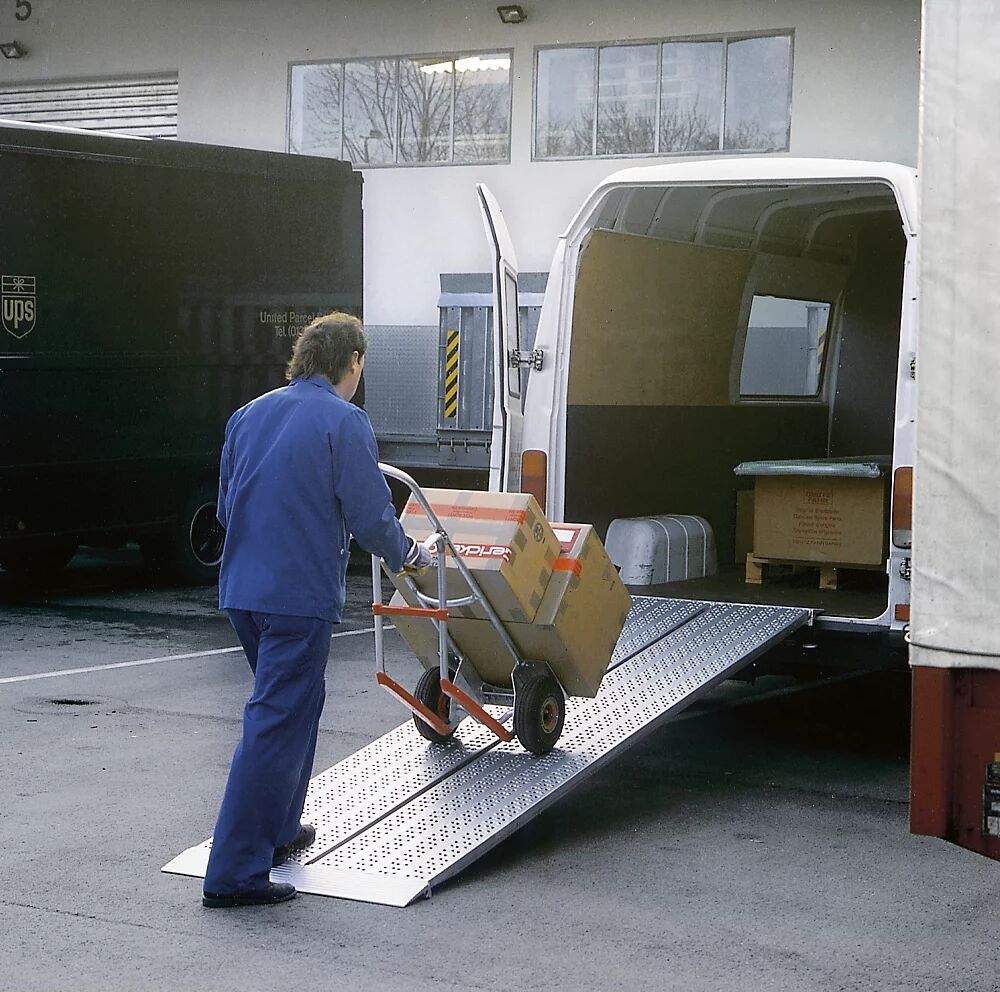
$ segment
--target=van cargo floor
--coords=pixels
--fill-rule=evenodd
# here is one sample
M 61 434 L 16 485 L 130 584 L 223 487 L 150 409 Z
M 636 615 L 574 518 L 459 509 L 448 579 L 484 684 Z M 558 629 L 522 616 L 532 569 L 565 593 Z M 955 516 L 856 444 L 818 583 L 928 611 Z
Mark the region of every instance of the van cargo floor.
M 746 583 L 744 567 L 721 566 L 718 574 L 702 578 L 662 584 L 628 587 L 633 595 L 707 600 L 758 605 L 801 607 L 831 616 L 861 619 L 878 617 L 885 611 L 888 598 L 888 577 L 884 572 L 859 570 L 842 573 L 841 587 L 834 591 L 818 590 L 817 573 L 813 571 L 766 580 L 760 585 Z
M 711 687 L 730 676 L 811 619 L 809 610 L 637 596 L 597 698 L 569 698 L 563 733 L 556 748 L 544 757 L 531 756 L 517 742 L 503 743 L 469 718 L 463 721 L 448 745 L 430 745 L 409 721 L 312 779 L 303 818 L 317 827 L 316 843 L 271 873 L 271 879 L 290 882 L 303 892 L 404 907 L 456 874 L 631 745 L 674 716 Z M 211 840 L 184 851 L 162 869 L 167 872 L 204 877 Z M 510 710 L 490 708 L 499 719 L 510 720 Z

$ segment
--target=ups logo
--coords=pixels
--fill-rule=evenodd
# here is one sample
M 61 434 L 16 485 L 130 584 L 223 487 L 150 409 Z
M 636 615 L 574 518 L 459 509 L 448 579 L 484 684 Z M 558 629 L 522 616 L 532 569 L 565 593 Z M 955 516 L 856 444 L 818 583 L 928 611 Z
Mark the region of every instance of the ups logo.
M 34 276 L 20 275 L 3 275 L 0 279 L 0 287 L 2 323 L 4 329 L 16 338 L 22 339 L 34 329 L 36 310 L 36 280 Z

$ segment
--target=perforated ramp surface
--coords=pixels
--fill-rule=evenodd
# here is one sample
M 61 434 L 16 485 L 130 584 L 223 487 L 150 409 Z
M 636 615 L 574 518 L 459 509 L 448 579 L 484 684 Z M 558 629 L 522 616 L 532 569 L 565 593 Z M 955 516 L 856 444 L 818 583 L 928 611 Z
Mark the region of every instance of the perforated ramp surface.
M 302 892 L 405 907 L 463 869 L 626 748 L 681 711 L 712 686 L 732 675 L 810 619 L 804 609 L 637 597 L 596 699 L 570 698 L 562 734 L 554 751 L 540 758 L 526 753 L 517 741 L 504 744 L 469 718 L 463 722 L 447 745 L 430 745 L 408 722 L 312 779 L 303 819 L 318 826 L 316 843 L 270 874 L 273 880 L 291 882 Z M 204 877 L 211 840 L 184 851 L 162 869 L 167 872 Z M 490 706 L 496 718 L 509 722 L 511 711 Z

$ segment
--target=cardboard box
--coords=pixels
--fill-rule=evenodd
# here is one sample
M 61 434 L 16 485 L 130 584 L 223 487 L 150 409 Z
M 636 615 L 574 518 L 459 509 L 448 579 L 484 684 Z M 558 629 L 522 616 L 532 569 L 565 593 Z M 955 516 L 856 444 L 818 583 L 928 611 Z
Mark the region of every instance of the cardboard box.
M 556 524 L 552 527 L 561 540 L 561 551 L 533 623 L 506 623 L 506 629 L 525 660 L 546 661 L 569 695 L 595 697 L 631 606 L 631 599 L 592 525 Z M 502 686 L 509 686 L 513 660 L 490 622 L 478 619 L 457 618 L 448 620 L 449 633 L 485 681 Z M 426 668 L 438 666 L 437 632 L 430 621 L 400 616 L 393 621 L 408 644 Z M 397 593 L 392 602 L 400 606 L 405 600 Z
M 757 477 L 755 482 L 753 554 L 757 557 L 809 562 L 863 565 L 881 565 L 885 559 L 886 482 L 884 478 L 776 475 Z
M 528 494 L 435 489 L 425 489 L 425 496 L 501 620 L 526 623 L 533 620 L 540 605 L 560 551 L 560 544 L 534 497 Z M 419 542 L 432 533 L 430 521 L 415 500 L 410 499 L 400 518 L 404 530 Z M 450 559 L 446 570 L 448 600 L 461 599 L 471 591 Z M 433 570 L 417 580 L 418 589 L 426 595 L 437 596 L 437 572 Z M 486 612 L 478 604 L 453 610 L 456 617 L 486 619 Z M 407 588 L 397 576 L 393 581 L 398 591 Z

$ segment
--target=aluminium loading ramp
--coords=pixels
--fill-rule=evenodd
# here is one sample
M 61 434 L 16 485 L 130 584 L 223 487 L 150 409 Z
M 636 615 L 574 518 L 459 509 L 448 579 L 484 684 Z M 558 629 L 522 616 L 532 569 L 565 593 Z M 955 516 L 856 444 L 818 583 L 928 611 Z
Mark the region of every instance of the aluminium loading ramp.
M 527 753 L 516 740 L 505 744 L 471 718 L 463 719 L 452 740 L 442 746 L 429 743 L 407 722 L 312 779 L 302 819 L 318 829 L 315 844 L 270 873 L 272 880 L 291 882 L 301 892 L 404 907 L 451 878 L 634 743 L 670 719 L 714 685 L 733 675 L 812 618 L 806 609 L 636 597 L 597 698 L 569 698 L 563 732 L 555 749 L 541 758 Z M 204 877 L 211 840 L 182 852 L 162 869 L 166 872 Z M 498 720 L 510 721 L 511 709 L 489 707 Z

